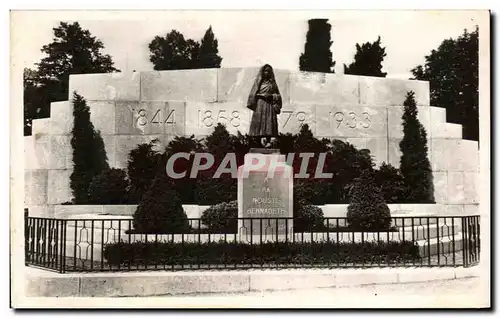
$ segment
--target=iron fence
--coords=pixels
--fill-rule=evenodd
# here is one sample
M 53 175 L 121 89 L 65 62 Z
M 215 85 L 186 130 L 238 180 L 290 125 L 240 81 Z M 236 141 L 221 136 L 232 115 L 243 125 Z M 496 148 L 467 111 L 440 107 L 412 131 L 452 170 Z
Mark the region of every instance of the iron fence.
M 349 225 L 346 218 L 324 218 L 322 222 L 288 218 L 240 218 L 221 220 L 207 228 L 201 219 L 188 219 L 184 230 L 165 233 L 138 233 L 132 219 L 113 218 L 101 219 L 64 219 L 32 217 L 25 211 L 25 264 L 61 272 L 84 271 L 180 270 L 207 269 L 278 268 L 395 267 L 473 266 L 480 260 L 480 216 L 412 217 L 392 217 L 390 226 L 383 229 L 357 229 Z

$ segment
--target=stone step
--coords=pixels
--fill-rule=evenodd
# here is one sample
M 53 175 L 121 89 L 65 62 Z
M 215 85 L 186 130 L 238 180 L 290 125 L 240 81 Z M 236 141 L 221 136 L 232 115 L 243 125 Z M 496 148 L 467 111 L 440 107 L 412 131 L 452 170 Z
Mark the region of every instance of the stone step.
M 460 233 L 461 228 L 461 224 L 447 224 L 441 223 L 439 224 L 420 225 L 412 227 L 408 227 L 400 228 L 400 232 L 404 237 L 405 240 L 417 240 L 440 237 L 447 237 L 455 235 Z
M 463 247 L 463 242 L 461 233 L 453 236 L 440 238 L 439 240 L 435 238 L 428 240 L 423 240 L 417 241 L 419 248 L 419 252 L 420 256 L 425 258 L 429 256 L 449 254 L 456 252 L 462 251 Z
M 461 139 L 462 137 L 462 125 L 458 124 L 450 123 L 443 123 L 435 122 L 432 124 L 432 128 L 431 137 L 434 138 L 446 138 Z
M 438 123 L 446 123 L 446 109 L 441 107 L 431 106 L 430 109 L 430 116 L 431 122 Z
M 50 133 L 50 128 L 51 118 L 41 118 L 39 119 L 34 119 L 32 122 L 32 136 L 41 135 L 49 135 Z
M 423 227 L 415 228 L 412 235 L 411 229 L 407 229 L 397 232 L 364 233 L 354 232 L 306 233 L 297 233 L 285 235 L 278 235 L 278 239 L 275 233 L 267 235 L 223 234 L 162 234 L 158 235 L 130 234 L 126 234 L 124 229 L 120 232 L 117 230 L 107 230 L 103 231 L 99 229 L 94 229 L 94 236 L 92 240 L 92 232 L 84 229 L 81 231 L 77 231 L 76 240 L 74 231 L 67 232 L 66 241 L 83 245 L 89 244 L 93 241 L 95 245 L 99 245 L 120 242 L 135 242 L 139 241 L 144 242 L 155 242 L 153 241 L 185 243 L 192 242 L 220 242 L 218 241 L 233 242 L 240 241 L 257 243 L 269 241 L 284 241 L 288 239 L 288 241 L 305 242 L 319 242 L 323 241 L 340 242 L 358 242 L 358 243 L 371 241 L 375 242 L 380 241 L 407 241 L 424 242 L 429 241 L 428 235 L 432 241 L 437 238 L 438 230 L 438 226 L 430 226 L 429 228 Z M 463 235 L 456 225 L 455 228 L 446 226 L 439 226 L 439 233 L 440 241 Z
M 74 221 L 69 221 L 66 233 L 66 237 L 68 241 L 73 241 L 76 236 L 79 241 L 90 241 L 93 234 L 93 240 L 96 244 L 103 242 L 117 242 L 121 240 L 127 241 L 142 240 L 146 239 L 146 235 L 134 234 L 129 235 L 125 232 L 130 228 L 134 228 L 131 220 L 104 220 L 94 221 L 92 230 L 92 220 L 81 220 L 76 223 L 76 232 Z M 440 222 L 439 226 L 430 219 L 424 218 L 414 221 L 413 230 L 410 222 L 405 221 L 405 227 L 400 227 L 404 224 L 400 222 L 396 222 L 400 228 L 398 232 L 365 233 L 365 237 L 380 237 L 386 241 L 386 237 L 416 241 L 421 239 L 434 238 L 438 236 L 445 237 L 460 233 L 461 227 L 461 223 L 456 218 L 453 224 L 450 218 L 445 218 L 446 222 Z M 353 232 L 339 232 L 339 237 L 344 241 L 349 240 L 352 236 Z M 327 233 L 312 233 L 312 239 L 316 241 L 315 237 L 326 237 Z M 224 240 L 224 234 L 211 234 L 210 238 L 211 242 L 216 237 Z M 185 241 L 191 238 L 197 239 L 198 234 L 184 234 Z M 172 234 L 157 235 L 163 240 L 171 240 Z M 175 241 L 182 242 L 182 234 L 174 234 Z M 361 242 L 361 233 L 355 231 L 354 236 Z M 328 233 L 332 240 L 337 238 L 336 232 Z M 229 240 L 233 240 L 234 234 L 227 234 L 226 236 Z M 296 237 L 302 240 L 302 233 L 295 233 Z M 155 235 L 148 235 L 148 240 L 155 240 Z M 260 241 L 259 235 L 254 235 L 254 241 Z M 208 240 L 208 234 L 201 234 L 200 238 L 206 236 L 205 240 Z M 311 237 L 311 233 L 304 233 L 305 238 Z M 271 234 L 275 237 L 275 232 L 270 232 Z M 429 221 L 429 226 L 425 223 Z M 290 235 L 289 240 L 293 239 Z M 105 230 L 102 230 L 103 225 Z

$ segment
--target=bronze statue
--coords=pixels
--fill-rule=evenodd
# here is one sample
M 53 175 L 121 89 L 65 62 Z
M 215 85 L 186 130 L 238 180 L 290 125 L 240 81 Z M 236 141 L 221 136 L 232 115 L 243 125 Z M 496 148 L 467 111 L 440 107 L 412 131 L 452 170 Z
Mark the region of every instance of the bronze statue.
M 270 148 L 278 136 L 278 128 L 277 115 L 281 113 L 282 101 L 278 86 L 277 86 L 274 73 L 272 67 L 268 64 L 261 67 L 251 90 L 247 103 L 247 107 L 253 111 L 249 132 L 249 137 L 259 138 L 262 145 L 266 148 Z

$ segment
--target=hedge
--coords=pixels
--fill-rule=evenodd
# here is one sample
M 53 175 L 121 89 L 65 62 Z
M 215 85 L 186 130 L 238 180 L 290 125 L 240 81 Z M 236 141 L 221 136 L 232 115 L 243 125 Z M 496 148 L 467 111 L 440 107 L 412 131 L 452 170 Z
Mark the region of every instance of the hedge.
M 205 264 L 216 265 L 230 265 L 275 264 L 280 265 L 291 264 L 314 264 L 375 263 L 390 264 L 420 260 L 418 244 L 408 241 L 402 242 L 375 242 L 355 243 L 315 242 L 311 243 L 289 242 L 271 242 L 255 245 L 231 242 L 189 243 L 156 242 L 148 243 L 141 242 L 129 243 L 122 242 L 106 245 L 102 254 L 110 266 L 126 265 L 131 266 L 153 266 L 157 265 L 168 266 L 184 264 L 189 265 Z

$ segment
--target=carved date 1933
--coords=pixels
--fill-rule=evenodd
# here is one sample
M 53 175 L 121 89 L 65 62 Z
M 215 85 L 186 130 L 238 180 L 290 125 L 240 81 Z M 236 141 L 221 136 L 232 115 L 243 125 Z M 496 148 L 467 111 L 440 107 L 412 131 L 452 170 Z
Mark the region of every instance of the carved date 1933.
M 338 112 L 329 112 L 329 118 L 331 127 L 339 128 L 343 125 L 347 127 L 352 129 L 359 128 L 369 128 L 371 124 L 370 114 L 367 112 L 362 112 L 360 115 L 352 111 L 348 112 L 336 111 Z

